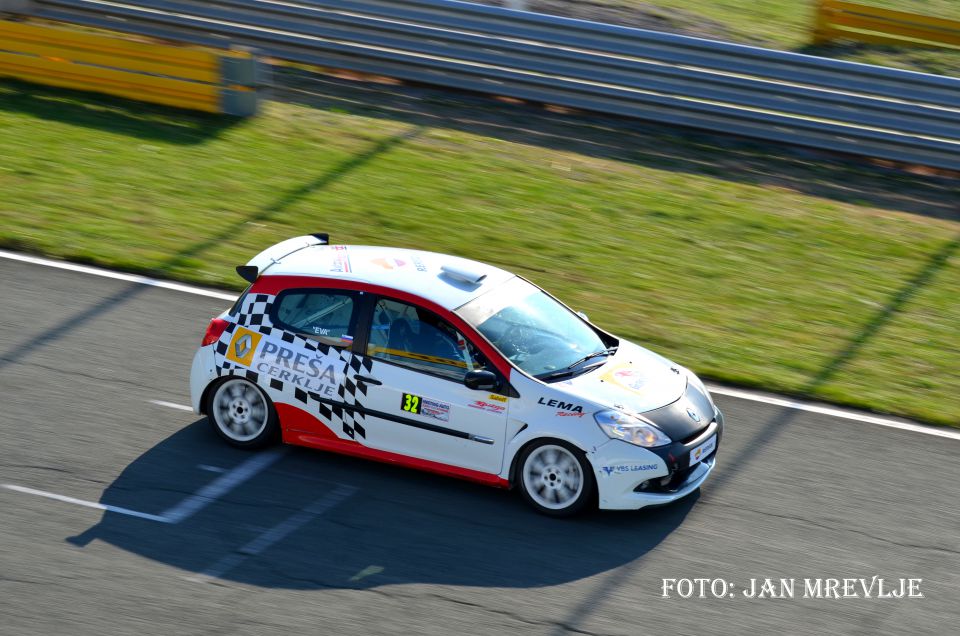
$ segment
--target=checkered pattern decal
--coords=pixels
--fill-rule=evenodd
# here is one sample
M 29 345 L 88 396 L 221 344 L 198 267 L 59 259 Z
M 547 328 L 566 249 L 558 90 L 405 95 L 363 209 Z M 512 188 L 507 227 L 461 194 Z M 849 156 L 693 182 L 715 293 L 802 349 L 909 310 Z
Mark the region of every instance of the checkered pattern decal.
M 249 294 L 241 305 L 236 324 L 231 323 L 215 345 L 217 376 L 240 376 L 258 383 L 275 402 L 294 404 L 316 416 L 338 436 L 355 440 L 366 437 L 364 417 L 361 413 L 329 401 L 362 407 L 361 399 L 366 393 L 366 387 L 356 383 L 347 376 L 372 372 L 373 361 L 370 357 L 355 355 L 351 352 L 293 334 L 272 325 L 268 314 L 275 297 L 267 294 Z M 329 381 L 325 386 L 303 387 L 303 374 L 289 373 L 285 377 L 275 377 L 232 362 L 226 358 L 234 334 L 239 326 L 262 335 L 259 347 L 264 348 L 268 342 L 314 358 L 320 369 L 331 370 L 336 381 L 331 388 Z M 301 378 L 298 382 L 288 378 Z M 258 360 L 255 356 L 254 368 Z

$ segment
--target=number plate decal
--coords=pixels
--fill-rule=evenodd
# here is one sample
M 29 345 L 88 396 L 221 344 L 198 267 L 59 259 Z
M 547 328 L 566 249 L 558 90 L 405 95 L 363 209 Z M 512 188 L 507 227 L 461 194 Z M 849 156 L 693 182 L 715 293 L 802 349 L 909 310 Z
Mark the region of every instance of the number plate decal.
M 449 421 L 450 409 L 450 404 L 426 397 L 411 394 L 403 393 L 400 407 L 403 412 L 415 414 L 446 422 Z
M 418 415 L 421 412 L 422 398 L 416 395 L 405 393 L 403 392 L 401 402 L 401 410 Z

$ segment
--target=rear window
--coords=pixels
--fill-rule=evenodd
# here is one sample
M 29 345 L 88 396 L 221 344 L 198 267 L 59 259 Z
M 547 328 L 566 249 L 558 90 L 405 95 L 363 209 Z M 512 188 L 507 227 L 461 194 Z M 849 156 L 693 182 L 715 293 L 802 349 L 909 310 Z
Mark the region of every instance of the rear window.
M 274 304 L 271 319 L 275 325 L 292 332 L 315 339 L 330 345 L 344 347 L 351 345 L 355 320 L 355 301 L 353 293 L 340 290 L 290 290 L 281 293 Z
M 228 311 L 228 315 L 232 317 L 236 317 L 243 303 L 250 291 L 252 285 L 248 285 L 247 287 L 237 299 Z

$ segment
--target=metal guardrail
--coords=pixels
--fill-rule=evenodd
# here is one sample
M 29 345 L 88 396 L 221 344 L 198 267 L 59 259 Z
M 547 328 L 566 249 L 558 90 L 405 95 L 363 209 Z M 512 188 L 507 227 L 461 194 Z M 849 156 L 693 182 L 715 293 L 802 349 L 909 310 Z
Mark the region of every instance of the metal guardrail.
M 109 36 L 74 29 L 0 20 L 0 76 L 67 88 L 92 91 L 133 99 L 194 110 L 242 116 L 255 115 L 257 104 L 255 88 L 256 60 L 250 53 L 230 51 L 214 52 L 193 47 L 169 46 L 133 41 L 128 38 Z
M 280 59 L 384 75 L 404 79 L 842 152 L 960 170 L 960 79 L 865 65 L 683 36 L 516 11 L 448 0 L 32 0 L 31 15 L 219 47 L 227 44 L 248 46 Z
M 927 46 L 960 49 L 960 21 L 889 9 L 840 0 L 817 0 L 815 17 L 814 44 L 823 44 L 839 40 L 848 40 L 872 44 L 900 46 Z

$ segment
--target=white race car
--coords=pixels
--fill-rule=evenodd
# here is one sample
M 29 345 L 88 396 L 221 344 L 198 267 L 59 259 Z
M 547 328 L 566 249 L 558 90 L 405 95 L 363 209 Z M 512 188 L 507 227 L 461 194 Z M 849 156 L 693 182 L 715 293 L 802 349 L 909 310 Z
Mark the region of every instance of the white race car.
M 436 253 L 385 247 L 329 245 L 325 233 L 289 239 L 264 250 L 237 272 L 252 284 L 229 310 L 210 322 L 191 369 L 192 405 L 228 443 L 242 448 L 260 447 L 277 440 L 412 467 L 505 488 L 516 487 L 536 510 L 554 516 L 571 515 L 592 504 L 604 509 L 634 509 L 670 502 L 697 490 L 713 469 L 724 420 L 701 381 L 690 371 L 646 349 L 609 334 L 525 279 L 490 265 Z

